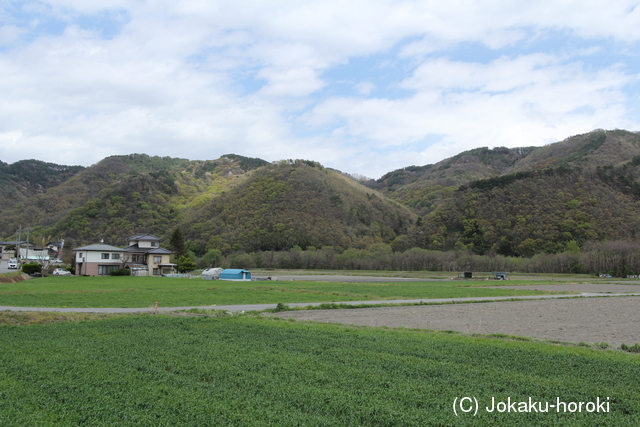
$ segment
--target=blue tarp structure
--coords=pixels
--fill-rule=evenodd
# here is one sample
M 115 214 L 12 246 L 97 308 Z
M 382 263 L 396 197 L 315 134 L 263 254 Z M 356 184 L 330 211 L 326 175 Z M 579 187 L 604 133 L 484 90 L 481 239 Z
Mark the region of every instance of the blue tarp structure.
M 251 281 L 251 274 L 249 271 L 241 269 L 224 269 L 220 274 L 219 280 L 244 280 Z

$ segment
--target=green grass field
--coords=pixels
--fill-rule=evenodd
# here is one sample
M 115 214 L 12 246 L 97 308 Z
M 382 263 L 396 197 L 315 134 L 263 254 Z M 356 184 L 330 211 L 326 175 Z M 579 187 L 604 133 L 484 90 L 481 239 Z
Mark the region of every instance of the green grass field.
M 60 277 L 53 276 L 14 283 L 0 283 L 0 305 L 36 307 L 150 307 L 157 301 L 163 307 L 274 303 L 331 302 L 369 300 L 414 299 L 540 295 L 548 293 L 537 291 L 502 289 L 486 289 L 479 286 L 494 285 L 498 282 L 476 281 L 424 282 L 394 282 L 391 278 L 385 283 L 341 283 L 300 281 L 296 282 L 263 281 L 245 282 L 233 282 L 161 277 Z M 519 281 L 508 281 L 513 285 L 528 283 Z
M 640 356 L 631 354 L 530 342 L 473 337 L 424 331 L 378 329 L 307 323 L 245 315 L 228 317 L 141 315 L 23 326 L 0 326 L 0 426 L 148 425 L 283 426 L 309 426 L 544 425 L 602 425 L 633 426 L 640 425 Z M 510 412 L 487 412 L 491 399 L 525 401 L 530 397 L 537 402 L 596 402 L 598 398 L 609 402 L 609 412 Z M 454 398 L 473 397 L 480 403 L 477 415 L 460 413 L 457 418 L 453 411 Z

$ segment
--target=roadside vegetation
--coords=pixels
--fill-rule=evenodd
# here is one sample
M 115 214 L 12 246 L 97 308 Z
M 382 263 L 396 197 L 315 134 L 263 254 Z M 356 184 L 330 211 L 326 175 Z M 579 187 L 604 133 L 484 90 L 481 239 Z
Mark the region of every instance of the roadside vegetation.
M 0 425 L 64 426 L 69 425 L 252 425 L 259 426 L 328 425 L 413 426 L 436 425 L 638 425 L 640 421 L 640 393 L 636 385 L 640 372 L 640 359 L 636 354 L 529 342 L 414 330 L 365 328 L 311 323 L 242 315 L 228 317 L 143 315 L 23 326 L 0 325 L 0 391 Z M 598 399 L 609 402 L 610 412 L 538 413 L 488 413 L 484 408 L 491 405 L 492 396 L 499 400 L 550 402 L 594 402 Z M 454 399 L 466 396 L 477 397 L 481 408 L 477 415 L 452 413 Z

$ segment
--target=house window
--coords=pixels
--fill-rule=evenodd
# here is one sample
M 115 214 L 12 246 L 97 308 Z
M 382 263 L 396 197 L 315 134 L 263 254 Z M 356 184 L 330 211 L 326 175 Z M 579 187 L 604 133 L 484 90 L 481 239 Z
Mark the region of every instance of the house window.
M 109 255 L 111 254 L 107 253 L 102 253 L 101 255 L 101 259 L 109 259 L 110 257 Z
M 151 246 L 154 247 L 158 247 L 158 242 L 151 242 Z
M 120 254 L 116 253 L 112 253 L 111 255 L 111 259 L 120 259 Z
M 132 262 L 137 263 L 144 263 L 145 261 L 145 255 L 143 254 L 133 254 L 132 257 Z
M 111 272 L 118 269 L 120 267 L 117 265 L 99 265 L 98 268 L 98 274 L 101 275 L 110 275 Z
M 154 263 L 156 264 L 160 264 L 162 261 L 162 257 L 160 256 L 154 256 Z
M 159 275 L 159 270 L 158 268 L 154 268 L 153 271 L 153 275 Z

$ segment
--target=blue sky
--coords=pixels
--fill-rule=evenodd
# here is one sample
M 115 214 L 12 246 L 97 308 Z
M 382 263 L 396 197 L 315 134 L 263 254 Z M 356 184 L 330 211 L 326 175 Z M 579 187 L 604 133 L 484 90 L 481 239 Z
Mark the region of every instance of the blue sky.
M 321 1 L 235 1 L 53 0 L 49 1 L 0 1 L 0 160 L 8 163 L 33 158 L 56 163 L 90 165 L 110 155 L 137 153 L 205 160 L 232 153 L 274 161 L 291 158 L 311 159 L 342 171 L 375 178 L 403 166 L 432 164 L 468 149 L 484 146 L 540 146 L 599 128 L 640 131 L 640 9 L 638 1 L 442 1 L 325 0 Z

